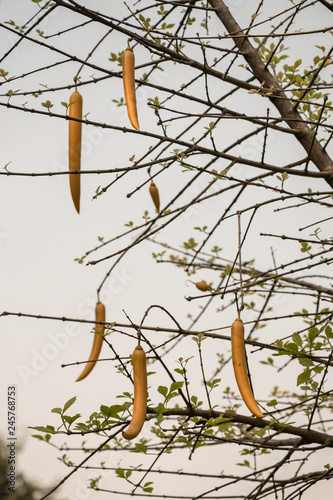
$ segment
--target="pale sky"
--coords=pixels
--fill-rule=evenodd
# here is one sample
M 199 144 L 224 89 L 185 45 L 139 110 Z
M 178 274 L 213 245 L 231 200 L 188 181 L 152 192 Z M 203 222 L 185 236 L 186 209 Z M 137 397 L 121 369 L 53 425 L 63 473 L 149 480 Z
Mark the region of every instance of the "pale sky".
M 0 223 L 0 239 L 1 311 L 93 320 L 97 289 L 113 262 L 108 260 L 96 266 L 79 265 L 75 260 L 99 244 L 98 237 L 110 239 L 123 231 L 130 220 L 139 225 L 145 210 L 154 216 L 154 208 L 146 186 L 128 199 L 128 194 L 148 178 L 146 170 L 129 174 L 96 200 L 92 199 L 98 186 L 105 186 L 114 179 L 114 175 L 82 175 L 81 214 L 77 214 L 71 200 L 67 176 L 33 177 L 1 176 L 0 189 L 1 208 Z M 74 409 L 86 418 L 102 404 L 117 404 L 116 396 L 124 391 L 132 391 L 129 381 L 117 372 L 114 361 L 99 363 L 85 381 L 74 383 L 84 365 L 61 368 L 62 364 L 74 363 L 88 358 L 92 340 L 89 324 L 9 316 L 1 318 L 0 348 L 2 355 L 1 400 L 6 403 L 7 385 L 15 385 L 17 389 L 17 411 L 18 441 L 25 449 L 19 456 L 19 470 L 46 487 L 70 472 L 57 458 L 63 453 L 32 438 L 30 426 L 59 424 L 59 417 L 51 412 L 52 408 L 61 406 L 73 396 L 78 396 Z M 128 323 L 124 310 L 134 323 L 139 323 L 149 304 L 160 304 L 170 311 L 185 329 L 190 323 L 188 314 L 196 315 L 205 303 L 197 300 L 187 303 L 185 296 L 198 294 L 181 269 L 163 264 L 158 266 L 150 255 L 160 247 L 146 242 L 134 249 L 124 258 L 105 284 L 101 296 L 107 310 L 107 322 Z M 67 170 L 67 147 L 68 123 L 64 120 L 1 107 L 1 171 L 6 165 L 10 172 L 51 172 Z M 82 170 L 127 167 L 134 152 L 138 158 L 153 141 L 137 134 L 83 127 Z M 328 215 L 317 207 L 304 209 L 300 218 L 284 218 L 282 213 L 258 213 L 243 253 L 244 260 L 255 259 L 259 269 L 272 265 L 272 244 L 277 261 L 283 261 L 286 250 L 299 258 L 299 246 L 291 244 L 283 246 L 276 240 L 258 240 L 260 232 L 284 233 L 294 234 L 305 220 L 315 221 Z M 89 113 L 89 119 L 129 127 L 125 107 L 119 108 L 111 101 L 123 96 L 121 79 L 112 79 L 82 88 L 85 113 Z M 202 241 L 193 227 L 203 225 L 222 210 L 216 197 L 204 205 L 184 215 L 158 239 L 176 247 L 192 236 Z M 8 90 L 25 92 L 71 83 L 77 67 L 70 63 L 9 82 L 1 87 L 1 102 L 6 102 Z M 39 66 L 52 64 L 60 56 L 24 41 L 0 64 L 0 68 L 17 77 Z M 102 34 L 92 25 L 85 31 L 82 27 L 63 37 L 46 40 L 84 58 Z M 56 498 L 63 500 L 104 499 L 110 495 L 86 490 L 87 479 L 99 475 L 98 471 L 81 470 L 66 482 Z M 35 11 L 37 5 L 26 0 L 0 0 L 1 23 L 13 19 L 17 24 L 25 22 Z M 226 222 L 212 243 L 222 246 L 224 258 L 232 260 L 237 250 L 237 221 L 235 217 Z M 11 103 L 20 106 L 26 102 L 40 110 L 47 98 L 54 104 L 52 112 L 64 114 L 61 101 L 68 102 L 70 93 L 67 89 L 54 94 L 49 92 L 34 101 L 31 96 L 12 96 Z M 178 192 L 186 174 L 175 170 L 163 173 L 158 179 L 162 207 Z M 155 130 L 157 118 L 147 104 L 147 99 L 157 96 L 157 90 L 146 88 L 138 96 L 141 130 Z M 231 323 L 236 313 L 234 309 L 226 312 L 221 320 L 215 312 L 222 302 L 217 298 L 203 320 L 199 321 L 195 329 L 220 328 Z M 58 8 L 43 26 L 45 33 L 52 34 L 77 22 L 77 18 Z M 127 43 L 126 36 L 116 34 L 102 45 L 98 55 L 101 65 L 110 68 L 109 53 L 123 51 Z M 291 162 L 300 152 L 281 146 L 276 134 L 270 134 L 270 155 L 280 164 Z M 258 2 L 229 1 L 229 7 L 241 25 L 246 25 L 248 17 Z M 142 463 L 149 464 L 149 458 L 119 452 L 109 452 L 106 460 L 110 465 Z M 196 354 L 195 343 L 189 339 L 167 358 L 174 369 L 180 356 L 186 358 Z M 263 375 L 262 368 L 258 363 L 254 371 L 258 396 L 266 398 L 273 381 Z M 130 355 L 135 346 L 135 339 L 114 334 L 114 343 L 123 356 Z M 201 449 L 193 458 L 180 464 L 178 468 L 210 470 L 210 465 L 202 462 Z M 172 321 L 160 311 L 153 311 L 145 324 L 174 326 Z M 214 363 L 217 352 L 228 352 L 227 346 L 208 341 L 205 356 Z M 1 55 L 5 53 L 17 38 L 2 28 L 0 32 Z M 248 151 L 240 147 L 238 152 L 260 159 L 261 144 L 255 140 L 246 144 Z M 151 397 L 157 397 L 156 386 L 169 383 L 161 371 L 150 377 Z M 299 366 L 293 363 L 281 376 L 279 383 L 289 389 L 289 377 L 296 378 Z M 288 314 L 304 306 L 293 300 L 285 299 L 275 305 Z M 171 70 L 159 76 L 161 85 L 168 85 L 173 77 L 178 84 L 182 77 Z M 317 34 L 309 43 L 304 56 L 311 60 L 314 44 L 328 43 Z M 212 272 L 199 273 L 192 279 L 218 282 L 218 276 Z M 281 334 L 279 325 L 271 324 L 266 340 L 272 342 Z M 223 373 L 225 384 L 235 388 L 231 365 Z M 158 466 L 175 467 L 176 454 L 162 459 Z M 290 180 L 290 187 L 299 186 L 307 190 L 309 181 L 298 178 Z M 72 439 L 56 437 L 55 442 L 80 445 L 82 438 Z M 313 28 L 313 19 L 305 14 L 301 17 L 304 30 Z M 125 7 L 118 1 L 111 14 L 121 19 Z M 327 25 L 324 9 L 318 9 L 317 26 Z M 241 460 L 236 449 L 228 449 L 228 462 Z M 139 47 L 137 62 L 143 64 L 150 55 Z M 159 479 L 160 490 L 172 489 L 168 477 Z M 292 40 L 291 52 L 303 51 L 302 41 Z M 93 254 L 87 260 L 106 256 L 112 247 Z M 206 183 L 195 185 L 187 197 L 197 195 Z M 192 384 L 200 381 L 198 370 L 193 361 Z M 227 143 L 240 132 L 231 129 L 225 131 Z M 0 433 L 6 437 L 7 425 L 4 415 L 0 422 Z M 153 332 L 149 341 L 167 339 L 167 335 Z M 258 97 L 252 107 L 262 106 L 261 114 L 265 114 L 266 104 Z M 323 181 L 313 182 L 314 189 L 329 190 Z M 120 249 L 130 238 L 114 242 L 113 251 Z M 106 5 L 102 2 L 86 2 L 98 10 Z M 101 358 L 113 356 L 103 346 Z M 323 235 L 331 236 L 328 226 L 322 226 Z M 258 353 L 251 356 L 251 365 L 260 359 Z M 124 484 L 116 481 L 111 488 L 122 489 Z M 243 103 L 234 101 L 235 109 L 242 110 Z M 320 483 L 320 492 L 328 491 L 326 483 Z M 84 71 L 85 78 L 94 73 L 93 68 Z M 324 455 L 320 468 L 330 459 Z M 251 313 L 245 313 L 245 319 L 251 320 Z M 222 459 L 220 471 L 227 465 Z M 223 180 L 215 184 L 221 189 Z M 102 460 L 94 458 L 91 465 Z

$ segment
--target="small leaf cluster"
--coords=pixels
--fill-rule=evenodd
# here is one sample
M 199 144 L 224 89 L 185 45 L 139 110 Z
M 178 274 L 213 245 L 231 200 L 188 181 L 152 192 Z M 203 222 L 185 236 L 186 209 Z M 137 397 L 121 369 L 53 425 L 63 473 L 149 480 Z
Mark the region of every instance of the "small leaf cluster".
M 289 56 L 283 52 L 289 49 L 282 44 L 276 47 L 274 43 L 263 43 L 257 38 L 253 39 L 258 45 L 258 52 L 263 61 L 269 64 L 278 83 L 283 87 L 292 85 L 293 89 L 291 93 L 295 100 L 305 100 L 299 103 L 298 108 L 299 113 L 306 119 L 315 123 L 320 119 L 326 118 L 329 112 L 329 106 L 333 106 L 331 102 L 326 101 L 326 106 L 323 111 L 320 106 L 313 106 L 310 104 L 319 102 L 323 105 L 323 99 L 327 99 L 327 94 L 316 88 L 318 84 L 325 83 L 321 77 L 320 72 L 324 67 L 331 63 L 331 59 L 325 56 L 326 48 L 322 46 L 315 45 L 320 50 L 321 54 L 314 57 L 313 62 L 310 66 L 302 69 L 302 59 L 298 59 L 292 63 L 283 65 L 282 69 L 278 68 L 282 61 Z
M 272 356 L 285 355 L 289 355 L 293 357 L 297 357 L 299 364 L 304 368 L 297 378 L 297 385 L 304 390 L 311 389 L 316 392 L 318 386 L 318 382 L 314 380 L 314 377 L 322 372 L 326 364 L 315 359 L 313 354 L 320 353 L 327 349 L 331 351 L 331 347 L 333 337 L 332 322 L 328 321 L 320 325 L 314 321 L 320 322 L 320 315 L 318 314 L 313 321 L 304 321 L 310 325 L 307 332 L 301 335 L 295 331 L 291 338 L 285 341 L 279 340 L 275 342 L 280 351 Z M 328 309 L 326 308 L 320 312 L 328 314 Z M 306 315 L 307 311 L 303 308 L 302 314 Z
M 133 473 L 133 469 L 127 469 L 127 470 L 120 468 L 119 467 L 116 471 L 116 476 L 125 480 L 130 484 L 135 487 L 138 486 L 134 483 L 130 479 Z M 152 488 L 153 483 L 152 481 L 148 481 L 143 484 L 143 485 L 139 484 L 139 485 L 143 492 L 148 493 L 152 493 L 153 491 L 153 486 Z
M 117 62 L 118 64 L 116 65 L 121 66 L 122 66 L 122 59 L 124 51 L 121 51 L 116 54 L 111 52 L 108 60 L 112 62 Z
M 68 433 L 70 432 L 70 426 L 82 415 L 78 414 L 72 415 L 72 416 L 65 414 L 68 409 L 75 403 L 77 397 L 73 397 L 66 402 L 63 408 L 57 407 L 52 409 L 51 412 L 54 413 L 59 414 L 61 419 L 61 424 L 56 428 L 51 425 L 43 426 L 39 426 L 29 427 L 40 432 L 47 433 L 44 437 L 39 435 L 33 436 L 39 439 L 49 442 L 50 440 L 51 434 Z
M 114 424 L 117 424 L 125 420 L 124 414 L 132 403 L 125 403 L 122 405 L 117 404 L 109 406 L 107 405 L 100 405 L 100 412 L 93 412 L 85 422 L 76 422 L 81 417 L 81 414 L 68 415 L 67 411 L 76 402 L 76 396 L 67 401 L 63 407 L 56 407 L 51 410 L 51 412 L 59 415 L 61 419 L 61 423 L 57 428 L 51 425 L 43 426 L 35 426 L 31 428 L 40 432 L 46 433 L 47 437 L 38 435 L 33 437 L 49 442 L 52 434 L 71 434 L 77 431 L 82 433 L 91 432 L 97 432 L 104 431 Z M 72 429 L 72 424 L 76 423 L 74 429 Z M 132 397 L 129 393 L 128 397 Z
M 157 390 L 164 397 L 164 401 L 163 404 L 166 408 L 167 403 L 173 398 L 179 395 L 178 389 L 179 389 L 183 386 L 184 382 L 182 381 L 178 381 L 180 382 L 172 382 L 169 388 L 166 386 L 159 386 Z

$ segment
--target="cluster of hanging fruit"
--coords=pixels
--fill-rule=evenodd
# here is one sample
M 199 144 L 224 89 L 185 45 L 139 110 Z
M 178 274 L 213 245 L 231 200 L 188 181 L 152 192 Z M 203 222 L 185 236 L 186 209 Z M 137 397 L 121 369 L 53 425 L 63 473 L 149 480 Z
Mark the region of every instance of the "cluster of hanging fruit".
M 82 116 L 83 101 L 82 96 L 77 89 L 70 95 L 69 108 L 69 154 L 68 158 L 70 177 L 70 189 L 73 202 L 78 213 L 80 213 L 80 179 L 81 157 L 82 127 Z M 140 130 L 138 118 L 135 88 L 135 59 L 133 49 L 128 45 L 123 54 L 122 62 L 123 76 L 123 84 L 126 106 L 129 119 L 132 125 L 136 130 Z M 158 189 L 153 181 L 151 181 L 149 191 L 157 211 L 159 213 L 160 203 Z
M 70 189 L 74 205 L 78 213 L 80 212 L 80 173 L 82 114 L 82 96 L 76 89 L 70 97 L 69 110 L 69 171 L 74 173 L 70 175 Z M 147 403 L 147 378 L 146 355 L 139 342 L 132 354 L 134 392 L 134 407 L 131 421 L 127 429 L 122 432 L 124 438 L 130 440 L 138 436 L 143 426 L 146 417 Z M 244 325 L 239 316 L 231 325 L 231 340 L 233 365 L 236 381 L 241 395 L 246 405 L 253 415 L 262 419 L 263 415 L 254 398 L 247 372 L 244 336 Z M 123 82 L 125 99 L 128 115 L 133 128 L 139 130 L 135 90 L 135 60 L 132 48 L 128 45 L 123 55 Z M 97 361 L 102 347 L 105 324 L 105 306 L 100 301 L 96 303 L 95 314 L 95 331 L 92 349 L 87 364 L 76 381 L 82 380 L 91 372 Z M 155 183 L 151 181 L 149 192 L 158 213 L 160 206 L 159 193 Z M 198 289 L 203 292 L 213 290 L 205 281 L 194 283 Z
M 147 379 L 146 356 L 144 351 L 140 344 L 140 340 L 132 355 L 134 391 L 134 407 L 131 421 L 127 429 L 122 432 L 123 437 L 128 440 L 134 439 L 140 432 L 145 421 L 147 405 Z M 105 308 L 104 304 L 98 301 L 95 308 L 95 330 L 92 348 L 88 361 L 79 377 L 75 381 L 80 381 L 87 377 L 94 367 L 99 357 L 102 345 L 105 328 Z
M 123 437 L 128 440 L 133 439 L 138 436 L 145 422 L 147 406 L 147 375 L 146 356 L 145 352 L 140 344 L 140 337 L 139 342 L 132 354 L 134 393 L 134 404 L 132 418 L 128 428 L 122 432 Z M 242 321 L 239 316 L 233 323 L 231 327 L 231 336 L 232 358 L 235 378 L 241 395 L 244 402 L 253 415 L 259 418 L 263 418 L 263 414 L 256 403 L 249 381 L 247 370 L 244 335 L 244 326 Z M 83 380 L 93 369 L 99 356 L 102 346 L 105 327 L 105 307 L 101 302 L 97 302 L 95 309 L 95 331 L 93 343 L 90 356 L 87 363 L 82 372 L 76 381 Z M 198 289 L 202 289 L 205 282 L 198 282 L 199 285 Z M 205 291 L 209 291 L 207 287 Z

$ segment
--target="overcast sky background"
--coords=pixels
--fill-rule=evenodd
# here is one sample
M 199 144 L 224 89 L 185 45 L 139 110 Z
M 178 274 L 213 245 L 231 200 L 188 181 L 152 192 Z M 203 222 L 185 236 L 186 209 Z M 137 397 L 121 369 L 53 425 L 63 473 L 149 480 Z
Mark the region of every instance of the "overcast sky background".
M 126 182 L 119 182 L 102 197 L 92 200 L 97 187 L 107 185 L 115 175 L 82 175 L 81 214 L 76 213 L 70 195 L 67 176 L 39 177 L 0 176 L 0 240 L 1 310 L 93 320 L 97 289 L 111 265 L 110 260 L 96 266 L 79 265 L 75 260 L 98 244 L 98 237 L 112 238 L 124 230 L 124 224 L 131 220 L 138 224 L 144 211 L 155 212 L 146 186 L 129 199 L 127 195 L 147 177 L 141 172 L 126 176 Z M 0 349 L 2 354 L 1 401 L 6 403 L 7 385 L 17 385 L 19 442 L 25 449 L 19 457 L 19 470 L 46 486 L 70 472 L 56 458 L 60 453 L 33 438 L 28 426 L 58 424 L 58 417 L 50 412 L 52 408 L 63 405 L 70 397 L 77 396 L 75 411 L 87 417 L 102 404 L 116 404 L 116 395 L 132 388 L 111 362 L 99 363 L 89 377 L 80 383 L 74 383 L 84 365 L 61 368 L 61 365 L 88 359 L 92 340 L 89 325 L 10 316 L 1 318 Z M 190 323 L 187 313 L 198 314 L 200 301 L 187 302 L 183 297 L 198 294 L 180 269 L 156 264 L 150 254 L 159 248 L 145 242 L 124 258 L 103 289 L 101 300 L 105 303 L 108 321 L 127 322 L 123 309 L 135 323 L 139 323 L 147 307 L 152 303 L 164 305 L 185 329 Z M 1 170 L 6 164 L 12 172 L 53 172 L 67 169 L 67 144 L 68 126 L 67 121 L 1 107 Z M 143 151 L 152 141 L 138 135 L 84 127 L 82 170 L 124 167 L 135 150 Z M 89 118 L 129 127 L 125 109 L 116 107 L 112 100 L 122 96 L 122 83 L 119 78 L 83 88 L 84 113 L 89 112 Z M 49 64 L 59 59 L 58 55 L 25 41 L 0 65 L 10 76 L 23 74 L 35 67 Z M 197 236 L 192 227 L 205 225 L 211 214 L 219 213 L 219 201 L 215 197 L 203 206 L 181 217 L 172 230 L 168 229 L 160 240 L 176 244 Z M 6 102 L 5 94 L 10 89 L 31 91 L 44 85 L 55 86 L 71 82 L 75 73 L 72 63 L 7 84 L 0 91 L 2 102 Z M 55 40 L 56 44 L 84 57 L 100 36 L 100 29 L 91 24 L 88 29 L 75 31 Z M 108 497 L 85 489 L 86 479 L 100 474 L 81 470 L 65 484 L 58 498 L 64 500 Z M 36 9 L 35 3 L 24 0 L 2 0 L 0 4 L 1 22 L 13 19 L 22 25 Z M 258 233 L 270 231 L 272 222 L 264 213 L 257 216 L 242 257 L 250 260 L 258 250 Z M 184 174 L 174 170 L 158 177 L 162 206 L 178 191 Z M 237 243 L 237 225 L 235 218 L 224 224 L 222 240 L 214 242 L 223 247 L 225 259 L 234 259 Z M 153 130 L 157 118 L 145 103 L 158 92 L 145 90 L 138 95 L 141 129 Z M 45 32 L 53 33 L 73 24 L 75 16 L 58 8 L 45 22 Z M 241 26 L 245 26 L 257 2 L 233 1 L 228 4 Z M 109 68 L 108 53 L 122 51 L 128 42 L 124 36 L 112 34 L 112 46 L 107 42 L 101 46 L 99 58 Z M 303 48 L 303 38 L 292 40 L 292 51 L 301 58 L 304 50 L 310 61 L 317 51 L 310 44 L 327 43 L 327 38 L 317 35 Z M 70 92 L 46 93 L 34 104 L 41 110 L 40 102 L 50 99 L 54 104 L 53 112 L 64 113 L 61 101 L 68 102 Z M 304 30 L 327 25 L 326 10 L 318 8 L 318 19 L 305 14 L 301 17 Z M 271 152 L 282 164 L 295 151 L 283 148 L 272 133 Z M 281 246 L 276 242 L 273 249 L 278 262 L 286 250 L 298 257 L 299 247 L 286 242 Z M 0 29 L 0 45 L 2 55 L 12 46 L 16 36 Z M 197 327 L 218 328 L 215 312 L 218 301 Z M 135 346 L 135 340 L 118 336 L 113 340 L 128 356 Z M 260 267 L 271 265 L 271 243 L 263 240 Z M 261 377 L 258 369 L 257 395 L 266 396 L 273 380 Z M 149 314 L 147 325 L 172 324 L 160 311 Z M 194 342 L 189 339 L 182 343 L 181 355 L 188 357 L 196 353 Z M 320 209 L 303 209 L 303 220 L 320 218 Z M 288 376 L 295 376 L 296 365 L 292 365 L 278 382 L 288 386 Z M 261 143 L 247 143 L 249 153 L 260 157 Z M 106 460 L 115 467 L 122 457 L 117 452 L 109 452 Z M 275 232 L 284 231 L 287 220 L 280 216 L 274 222 Z M 202 457 L 199 452 L 183 467 L 196 469 Z M 123 16 L 123 2 L 114 2 L 112 15 Z M 217 281 L 216 275 L 197 273 L 195 280 Z M 222 347 L 210 344 L 206 353 L 208 361 Z M 288 219 L 288 232 L 298 231 L 300 221 Z M 290 312 L 295 311 L 296 303 L 284 301 L 279 306 Z M 268 335 L 272 342 L 281 333 L 273 324 Z M 226 384 L 234 387 L 231 369 L 225 370 Z M 230 310 L 223 318 L 224 325 L 234 320 L 235 312 Z M 21 96 L 10 101 L 19 105 L 34 98 Z M 6 437 L 7 427 L 4 415 L 0 422 L 0 433 Z M 166 381 L 159 373 L 152 383 L 155 388 Z M 148 55 L 139 49 L 136 62 L 143 63 Z M 171 70 L 160 75 L 161 81 L 175 77 Z M 308 188 L 308 181 L 299 178 L 290 181 Z M 159 478 L 162 489 L 171 486 L 165 478 Z M 195 186 L 188 196 L 197 194 L 204 184 Z M 173 455 L 160 462 L 175 465 Z M 227 460 L 240 460 L 236 449 Z M 104 8 L 102 1 L 93 3 L 95 10 Z M 325 189 L 323 180 L 312 184 L 320 189 Z M 170 362 L 175 369 L 177 356 L 171 355 Z M 75 441 L 64 437 L 63 441 L 72 446 Z M 320 484 L 321 492 L 325 495 L 327 484 Z M 114 489 L 122 488 L 122 483 L 114 482 Z M 330 235 L 329 228 L 323 227 L 323 233 Z M 103 347 L 102 357 L 110 355 Z M 202 464 L 203 468 L 209 470 L 209 464 Z M 250 362 L 256 364 L 256 354 Z M 85 75 L 94 73 L 90 68 Z M 114 248 L 122 248 L 117 242 Z M 129 463 L 135 463 L 131 455 Z

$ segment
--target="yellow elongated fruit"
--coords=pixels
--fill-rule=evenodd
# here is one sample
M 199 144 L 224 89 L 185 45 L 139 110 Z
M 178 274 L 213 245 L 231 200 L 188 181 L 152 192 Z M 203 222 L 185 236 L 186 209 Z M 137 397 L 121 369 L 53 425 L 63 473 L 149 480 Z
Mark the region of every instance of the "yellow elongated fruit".
M 158 189 L 153 181 L 152 180 L 149 189 L 150 194 L 157 211 L 158 213 L 160 210 L 160 204 L 159 193 Z
M 145 420 L 147 405 L 147 379 L 146 356 L 144 351 L 140 345 L 138 345 L 133 352 L 132 357 L 133 370 L 134 388 L 134 405 L 132 419 L 128 428 L 122 432 L 122 435 L 125 439 L 130 440 L 138 436 L 143 426 Z
M 122 63 L 123 67 L 123 84 L 126 104 L 128 116 L 132 125 L 135 129 L 139 130 L 139 124 L 138 120 L 136 100 L 135 87 L 135 59 L 134 54 L 132 48 L 128 46 L 123 55 Z
M 84 368 L 81 374 L 76 381 L 79 381 L 85 378 L 91 372 L 95 365 L 100 353 L 103 341 L 103 337 L 105 326 L 97 323 L 98 322 L 105 322 L 105 307 L 103 303 L 97 302 L 95 309 L 95 321 L 96 321 L 94 337 L 91 353 L 89 357 L 89 361 Z
M 233 323 L 231 327 L 231 335 L 232 357 L 235 377 L 240 392 L 244 402 L 252 414 L 260 418 L 264 416 L 260 410 L 254 398 L 249 381 L 247 371 L 245 351 L 244 332 L 244 326 L 241 319 L 237 318 Z
M 196 286 L 200 291 L 205 292 L 210 290 L 210 287 L 206 282 L 203 281 L 195 283 Z
M 74 120 L 69 120 L 69 171 L 80 171 L 81 163 L 81 147 L 82 127 L 82 123 Z M 71 94 L 69 104 L 69 117 L 82 120 L 82 106 L 83 102 L 81 94 L 76 91 Z M 69 175 L 71 195 L 77 212 L 80 213 L 80 175 L 78 174 Z

